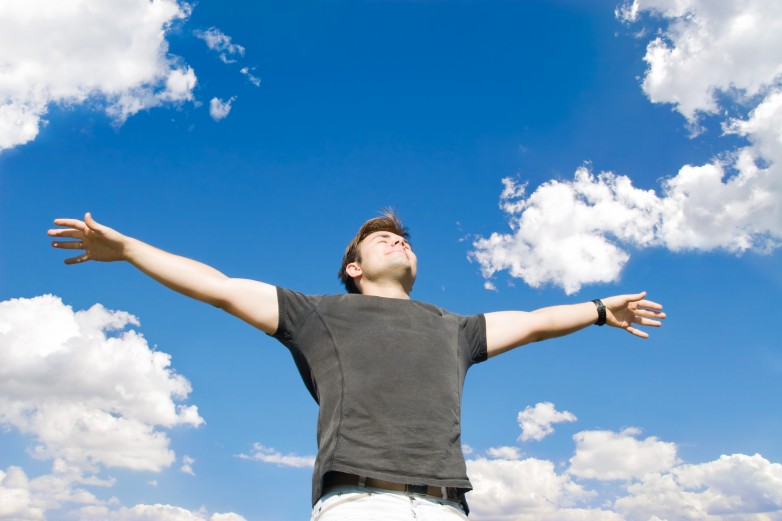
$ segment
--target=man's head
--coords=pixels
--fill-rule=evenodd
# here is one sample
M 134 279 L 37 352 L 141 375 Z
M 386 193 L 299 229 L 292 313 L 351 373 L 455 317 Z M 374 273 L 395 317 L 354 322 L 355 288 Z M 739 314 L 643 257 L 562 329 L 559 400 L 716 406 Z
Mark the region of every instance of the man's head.
M 365 276 L 369 277 L 375 276 L 374 269 L 386 269 L 393 276 L 406 277 L 411 280 L 402 281 L 409 293 L 415 278 L 416 260 L 407 242 L 409 234 L 399 218 L 393 210 L 384 210 L 381 216 L 366 221 L 360 228 L 345 250 L 338 276 L 349 293 L 361 293 L 358 282 Z M 371 261 L 371 266 L 364 263 L 364 253 L 373 256 L 365 260 Z M 374 271 L 365 274 L 361 269 L 362 265 Z M 403 250 L 401 255 L 396 251 Z

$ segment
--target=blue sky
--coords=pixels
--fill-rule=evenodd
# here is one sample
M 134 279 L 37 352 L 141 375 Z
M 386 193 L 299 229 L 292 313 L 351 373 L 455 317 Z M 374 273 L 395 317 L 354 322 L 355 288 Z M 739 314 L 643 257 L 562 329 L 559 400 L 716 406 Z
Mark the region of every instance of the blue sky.
M 341 292 L 336 275 L 344 247 L 360 224 L 386 206 L 395 207 L 410 228 L 420 267 L 413 297 L 462 314 L 535 308 L 646 289 L 670 317 L 647 341 L 604 327 L 516 350 L 472 369 L 465 388 L 463 420 L 474 519 L 782 520 L 781 353 L 779 345 L 782 219 L 782 90 L 782 9 L 772 2 L 638 0 L 632 4 L 569 1 L 491 2 L 466 1 L 200 2 L 122 0 L 87 10 L 77 2 L 12 1 L 0 6 L 0 287 L 0 505 L 0 519 L 284 521 L 308 517 L 317 410 L 285 349 L 262 333 L 211 307 L 170 292 L 124 264 L 65 266 L 45 235 L 54 217 L 80 217 L 89 210 L 98 221 L 167 250 L 205 262 L 232 276 L 252 278 L 310 293 Z

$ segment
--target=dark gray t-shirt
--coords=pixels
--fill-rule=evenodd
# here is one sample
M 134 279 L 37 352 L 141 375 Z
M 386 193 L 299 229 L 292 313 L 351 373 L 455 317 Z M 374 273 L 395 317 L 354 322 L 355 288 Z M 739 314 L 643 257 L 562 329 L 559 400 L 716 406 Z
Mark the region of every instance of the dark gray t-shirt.
M 328 471 L 337 471 L 396 482 L 471 489 L 461 448 L 460 427 L 461 396 L 466 371 L 472 364 L 487 359 L 484 315 L 460 316 L 422 302 L 353 294 L 309 296 L 278 287 L 279 325 L 273 336 L 290 349 L 305 384 L 320 406 L 318 424 L 318 453 L 314 469 L 312 499 L 314 504 L 322 494 L 323 478 Z

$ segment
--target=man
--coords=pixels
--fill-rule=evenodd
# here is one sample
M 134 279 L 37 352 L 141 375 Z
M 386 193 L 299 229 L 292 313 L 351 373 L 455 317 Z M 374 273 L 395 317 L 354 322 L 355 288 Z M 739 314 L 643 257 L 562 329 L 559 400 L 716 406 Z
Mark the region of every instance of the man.
M 464 520 L 468 510 L 464 494 L 471 489 L 461 449 L 460 426 L 461 395 L 466 371 L 472 365 L 527 343 L 570 334 L 592 324 L 607 324 L 646 339 L 648 335 L 637 326 L 660 326 L 662 306 L 644 299 L 645 293 L 617 296 L 580 304 L 549 307 L 530 312 L 510 311 L 463 317 L 409 298 L 417 275 L 417 258 L 409 243 L 406 229 L 392 211 L 364 223 L 346 250 L 339 275 L 349 294 L 310 296 L 257 281 L 231 278 L 204 264 L 160 250 L 100 224 L 87 213 L 84 220 L 56 219 L 54 224 L 65 227 L 49 231 L 54 247 L 85 251 L 65 261 L 67 265 L 89 261 L 127 261 L 151 277 L 174 290 L 227 311 L 279 340 L 289 348 L 306 386 L 320 406 L 318 424 L 318 454 L 313 475 L 313 521 L 374 520 Z

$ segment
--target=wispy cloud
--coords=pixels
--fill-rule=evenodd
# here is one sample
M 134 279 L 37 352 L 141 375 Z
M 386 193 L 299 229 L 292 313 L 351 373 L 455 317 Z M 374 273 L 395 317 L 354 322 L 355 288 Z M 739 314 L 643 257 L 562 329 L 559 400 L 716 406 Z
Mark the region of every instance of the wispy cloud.
M 235 56 L 243 56 L 245 52 L 245 48 L 238 44 L 232 43 L 232 38 L 224 33 L 216 27 L 212 27 L 206 30 L 195 30 L 194 35 L 204 41 L 209 49 L 218 52 L 220 59 L 225 63 L 236 63 Z
M 36 138 L 51 104 L 70 106 L 84 104 L 100 107 L 119 123 L 137 112 L 157 106 L 192 101 L 196 78 L 194 71 L 178 57 L 169 54 L 166 32 L 174 22 L 187 18 L 191 12 L 188 5 L 174 0 L 142 1 L 84 3 L 72 0 L 64 0 L 56 2 L 0 2 L 0 55 L 4 58 L 0 70 L 0 151 L 26 143 Z
M 243 67 L 240 71 L 240 73 L 246 76 L 248 81 L 254 85 L 254 86 L 259 87 L 261 83 L 260 78 L 254 75 L 252 71 L 254 71 L 255 67 L 249 68 L 251 67 Z
M 705 165 L 685 165 L 662 183 L 659 191 L 636 188 L 630 177 L 609 172 L 593 173 L 589 165 L 578 168 L 572 180 L 555 180 L 542 184 L 529 194 L 527 184 L 506 177 L 499 205 L 507 217 L 511 232 L 498 232 L 476 239 L 469 257 L 478 262 L 490 288 L 497 286 L 490 279 L 503 270 L 535 287 L 551 283 L 572 294 L 585 284 L 616 281 L 630 257 L 629 248 L 661 247 L 676 251 L 720 249 L 735 253 L 750 251 L 770 252 L 782 243 L 782 112 L 782 4 L 763 1 L 729 2 L 638 0 L 619 9 L 618 16 L 627 23 L 636 22 L 647 12 L 669 23 L 661 35 L 648 44 L 643 89 L 652 102 L 672 104 L 693 130 L 704 117 L 720 117 L 724 133 L 745 137 L 747 145 L 735 150 L 727 150 Z
M 238 62 L 240 58 L 244 56 L 246 47 L 232 42 L 232 38 L 216 27 L 212 27 L 206 30 L 196 30 L 192 32 L 197 38 L 202 39 L 210 50 L 217 52 L 220 60 L 226 64 L 233 64 Z M 261 85 L 261 79 L 254 74 L 255 67 L 244 66 L 239 71 L 250 83 L 257 87 Z
M 210 100 L 210 106 L 209 111 L 211 116 L 214 121 L 219 121 L 227 117 L 230 112 L 232 107 L 232 103 L 236 100 L 236 96 L 234 96 L 229 99 L 225 101 L 220 100 L 219 98 L 215 97 Z
M 180 468 L 180 471 L 195 477 L 195 473 L 193 469 L 193 465 L 196 460 L 188 455 L 184 455 L 182 458 L 182 464 Z
M 247 460 L 259 461 L 285 467 L 302 468 L 310 468 L 314 466 L 315 456 L 302 456 L 294 454 L 283 454 L 275 449 L 267 447 L 259 443 L 255 443 L 252 448 L 249 454 L 240 453 L 237 457 Z

